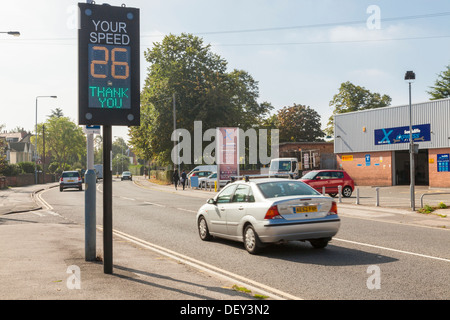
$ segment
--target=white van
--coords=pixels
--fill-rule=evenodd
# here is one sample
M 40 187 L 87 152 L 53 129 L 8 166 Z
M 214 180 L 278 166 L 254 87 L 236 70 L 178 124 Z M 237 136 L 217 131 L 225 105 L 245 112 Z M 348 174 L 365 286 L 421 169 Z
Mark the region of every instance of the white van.
M 197 166 L 187 174 L 188 178 L 192 175 L 192 173 L 196 172 L 197 171 L 206 171 L 217 172 L 217 165 L 199 165 L 201 166 Z
M 277 159 L 272 159 L 270 163 L 269 174 L 270 177 L 274 177 L 282 175 L 284 175 L 288 177 L 293 174 L 293 177 L 298 178 L 299 172 L 299 168 L 298 159 L 296 158 L 275 158 Z

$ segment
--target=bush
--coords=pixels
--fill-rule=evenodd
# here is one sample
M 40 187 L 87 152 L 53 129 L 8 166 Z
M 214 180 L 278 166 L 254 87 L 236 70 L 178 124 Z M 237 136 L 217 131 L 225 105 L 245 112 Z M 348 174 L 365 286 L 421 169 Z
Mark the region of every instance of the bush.
M 22 173 L 22 169 L 16 164 L 7 164 L 4 168 L 2 172 L 0 172 L 1 175 L 8 176 L 16 176 Z
M 35 169 L 35 163 L 33 162 L 21 162 L 17 164 L 21 169 L 23 173 L 34 173 Z M 37 167 L 38 171 L 42 170 L 41 166 L 39 164 Z

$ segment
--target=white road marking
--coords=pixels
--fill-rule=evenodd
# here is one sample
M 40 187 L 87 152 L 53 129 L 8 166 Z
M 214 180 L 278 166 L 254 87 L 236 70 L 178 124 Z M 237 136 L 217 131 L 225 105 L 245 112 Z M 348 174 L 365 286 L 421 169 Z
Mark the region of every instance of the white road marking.
M 450 262 L 450 259 L 448 259 L 437 257 L 407 251 L 391 248 L 380 246 L 364 243 L 348 240 L 337 238 L 333 238 L 333 240 L 359 245 L 364 246 L 380 249 L 399 253 L 411 255 L 420 257 L 425 258 L 437 260 L 446 262 Z
M 195 213 L 198 212 L 193 210 L 181 208 L 175 208 L 178 210 L 189 212 Z
M 115 235 L 153 251 L 154 251 L 196 268 L 229 281 L 239 284 L 240 283 L 253 291 L 259 292 L 272 298 L 280 300 L 290 299 L 291 300 L 304 300 L 300 298 L 281 291 L 249 279 L 200 261 L 165 248 L 116 230 L 113 231 Z M 98 229 L 102 230 L 102 226 L 97 226 Z
M 165 207 L 165 205 L 158 204 L 156 203 L 148 202 L 144 202 L 144 203 L 157 206 L 160 207 Z
M 124 199 L 129 200 L 135 201 L 135 199 L 121 196 L 120 198 Z

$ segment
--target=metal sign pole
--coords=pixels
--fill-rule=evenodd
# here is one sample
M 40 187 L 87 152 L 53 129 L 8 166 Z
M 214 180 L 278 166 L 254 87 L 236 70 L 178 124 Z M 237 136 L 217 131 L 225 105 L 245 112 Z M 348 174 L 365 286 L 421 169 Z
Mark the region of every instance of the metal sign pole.
M 110 125 L 104 125 L 103 128 L 103 196 L 103 244 L 104 258 L 103 256 L 104 264 L 104 273 L 108 274 L 112 274 L 113 270 L 113 259 L 112 226 L 112 174 L 111 161 L 112 139 L 112 131 Z

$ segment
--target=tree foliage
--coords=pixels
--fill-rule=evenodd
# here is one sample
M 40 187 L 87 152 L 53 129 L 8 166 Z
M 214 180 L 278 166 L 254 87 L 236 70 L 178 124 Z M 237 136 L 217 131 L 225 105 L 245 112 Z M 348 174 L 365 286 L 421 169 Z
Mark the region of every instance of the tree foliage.
M 427 92 L 431 95 L 430 101 L 431 100 L 435 100 L 439 99 L 450 98 L 450 65 L 448 65 L 445 70 L 441 72 L 438 76 L 437 80 L 435 81 L 435 85 L 430 88 L 433 89 Z
M 317 141 L 321 141 L 325 134 L 321 129 L 320 116 L 316 111 L 308 106 L 294 104 L 295 106 L 285 107 L 278 112 L 276 118 L 276 124 L 279 129 L 280 142 L 299 141 L 306 141 L 310 142 Z
M 333 114 L 329 119 L 325 132 L 329 135 L 332 136 L 334 132 L 334 115 L 343 113 L 378 108 L 390 105 L 392 99 L 387 95 L 382 95 L 378 93 L 373 93 L 363 87 L 355 85 L 348 81 L 341 84 L 338 94 L 334 95 L 332 100 L 329 102 L 330 106 L 334 106 Z
M 201 38 L 188 34 L 183 34 L 179 36 L 168 35 L 159 43 L 154 43 L 154 47 L 145 51 L 145 58 L 150 64 L 144 88 L 141 94 L 141 126 L 129 128 L 130 142 L 136 155 L 148 159 L 156 159 L 164 163 L 170 163 L 170 153 L 173 146 L 171 139 L 173 129 L 173 98 L 175 94 L 176 118 L 176 127 L 187 129 L 192 135 L 195 121 L 202 121 L 202 130 L 224 126 L 234 126 L 245 129 L 259 122 L 272 108 L 270 104 L 256 102 L 259 95 L 258 84 L 247 71 L 239 70 L 227 71 L 227 61 L 211 51 L 210 46 L 204 44 Z
M 79 161 L 81 162 L 85 162 L 86 154 L 86 139 L 81 127 L 78 126 L 67 117 L 62 116 L 50 116 L 45 123 L 38 124 L 38 138 L 37 145 L 38 153 L 42 155 L 43 153 L 43 147 L 44 137 L 42 133 L 43 131 L 43 126 L 45 126 L 45 153 L 47 157 L 51 157 L 58 165 L 59 169 L 64 170 L 67 166 Z M 34 140 L 35 136 L 31 138 Z

